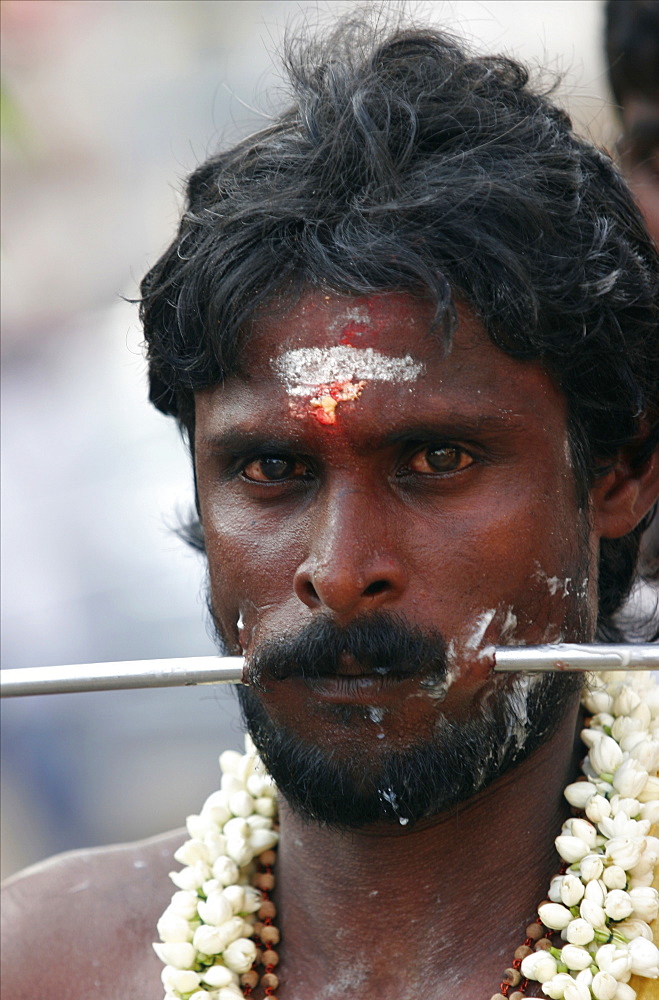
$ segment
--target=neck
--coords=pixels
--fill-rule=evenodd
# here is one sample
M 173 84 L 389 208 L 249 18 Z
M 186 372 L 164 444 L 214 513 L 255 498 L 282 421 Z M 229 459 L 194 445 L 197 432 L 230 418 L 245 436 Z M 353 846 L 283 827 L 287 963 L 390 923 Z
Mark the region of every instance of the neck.
M 525 935 L 525 927 L 534 919 L 537 904 L 560 864 L 552 842 L 569 809 L 561 792 L 576 774 L 578 752 L 575 737 L 578 709 L 576 702 L 550 740 L 533 754 L 467 802 L 410 830 L 385 824 L 356 831 L 338 831 L 309 824 L 280 802 L 280 840 L 277 865 L 278 912 L 283 942 L 281 976 L 288 997 L 331 996 L 338 1000 L 359 994 L 399 1000 L 491 995 Z M 390 945 L 395 931 L 396 950 Z

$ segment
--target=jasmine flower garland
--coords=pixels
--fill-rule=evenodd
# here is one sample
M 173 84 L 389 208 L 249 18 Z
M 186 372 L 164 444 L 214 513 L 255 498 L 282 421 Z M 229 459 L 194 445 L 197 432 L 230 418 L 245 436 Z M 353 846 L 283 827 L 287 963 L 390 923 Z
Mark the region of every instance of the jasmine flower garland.
M 548 900 L 539 906 L 538 915 L 547 931 L 560 933 L 562 945 L 532 952 L 521 961 L 521 975 L 541 985 L 542 993 L 553 1000 L 635 1000 L 636 991 L 627 984 L 632 975 L 659 978 L 659 951 L 652 941 L 651 922 L 658 916 L 659 894 L 651 885 L 659 856 L 659 838 L 650 835 L 650 829 L 659 819 L 659 690 L 651 674 L 618 672 L 594 677 L 581 702 L 592 715 L 581 735 L 589 751 L 582 765 L 584 779 L 568 785 L 564 795 L 577 814 L 563 825 L 555 844 L 567 870 L 552 880 Z M 277 982 L 272 972 L 277 955 L 271 948 L 280 938 L 270 919 L 275 910 L 266 890 L 275 880 L 258 872 L 270 868 L 278 836 L 276 790 L 248 736 L 245 756 L 229 750 L 221 755 L 222 787 L 207 799 L 200 814 L 187 817 L 188 840 L 173 856 L 186 867 L 169 875 L 178 889 L 157 925 L 161 942 L 153 946 L 165 966 L 162 976 L 166 1000 L 244 1000 L 259 980 L 273 999 Z M 265 976 L 259 977 L 254 968 L 262 959 L 254 938 L 270 957 Z

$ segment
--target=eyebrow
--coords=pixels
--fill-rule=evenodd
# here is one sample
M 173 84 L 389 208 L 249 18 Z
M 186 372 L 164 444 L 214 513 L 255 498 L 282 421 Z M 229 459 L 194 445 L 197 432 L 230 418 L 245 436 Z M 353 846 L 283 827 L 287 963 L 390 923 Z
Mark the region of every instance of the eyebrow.
M 484 435 L 512 436 L 528 429 L 528 421 L 516 414 L 466 416 L 450 415 L 421 423 L 408 424 L 364 441 L 367 446 L 385 447 L 406 442 L 450 438 L 470 439 Z M 295 448 L 305 452 L 309 447 L 308 435 L 293 432 L 278 436 L 272 435 L 268 430 L 232 428 L 224 432 L 207 434 L 198 442 L 215 452 L 241 454 L 255 448 L 274 451 Z

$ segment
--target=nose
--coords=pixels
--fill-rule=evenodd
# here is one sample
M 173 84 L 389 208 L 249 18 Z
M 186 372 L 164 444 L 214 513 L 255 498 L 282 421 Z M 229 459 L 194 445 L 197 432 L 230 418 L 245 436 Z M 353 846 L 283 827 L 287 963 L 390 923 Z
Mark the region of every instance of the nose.
M 297 597 L 312 610 L 327 610 L 341 617 L 350 617 L 362 612 L 373 611 L 400 598 L 407 586 L 407 574 L 402 556 L 392 542 L 394 536 L 383 513 L 374 511 L 372 498 L 359 491 L 342 490 L 326 502 L 324 509 L 314 511 L 308 554 L 295 573 L 294 588 Z

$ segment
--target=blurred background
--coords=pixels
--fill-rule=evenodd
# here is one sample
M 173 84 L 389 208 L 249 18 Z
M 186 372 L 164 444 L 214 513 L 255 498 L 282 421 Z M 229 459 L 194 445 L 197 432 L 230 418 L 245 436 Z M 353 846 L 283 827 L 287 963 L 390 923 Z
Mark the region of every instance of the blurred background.
M 353 3 L 273 0 L 2 0 L 2 310 L 3 314 L 2 463 L 2 667 L 213 653 L 205 622 L 203 563 L 176 538 L 173 528 L 192 503 L 188 459 L 175 427 L 146 402 L 145 369 L 135 308 L 123 300 L 135 296 L 141 276 L 170 239 L 177 221 L 183 177 L 216 147 L 260 127 L 282 101 L 280 77 L 272 59 L 287 23 L 324 22 Z M 242 744 L 234 697 L 229 689 L 190 688 L 17 699 L 2 704 L 2 876 L 56 851 L 147 836 L 181 824 L 217 784 L 217 752 Z M 602 46 L 603 10 L 600 0 L 485 0 L 410 4 L 415 13 L 467 36 L 478 49 L 509 52 L 563 76 L 558 99 L 571 111 L 580 131 L 609 147 L 617 133 L 609 105 Z

